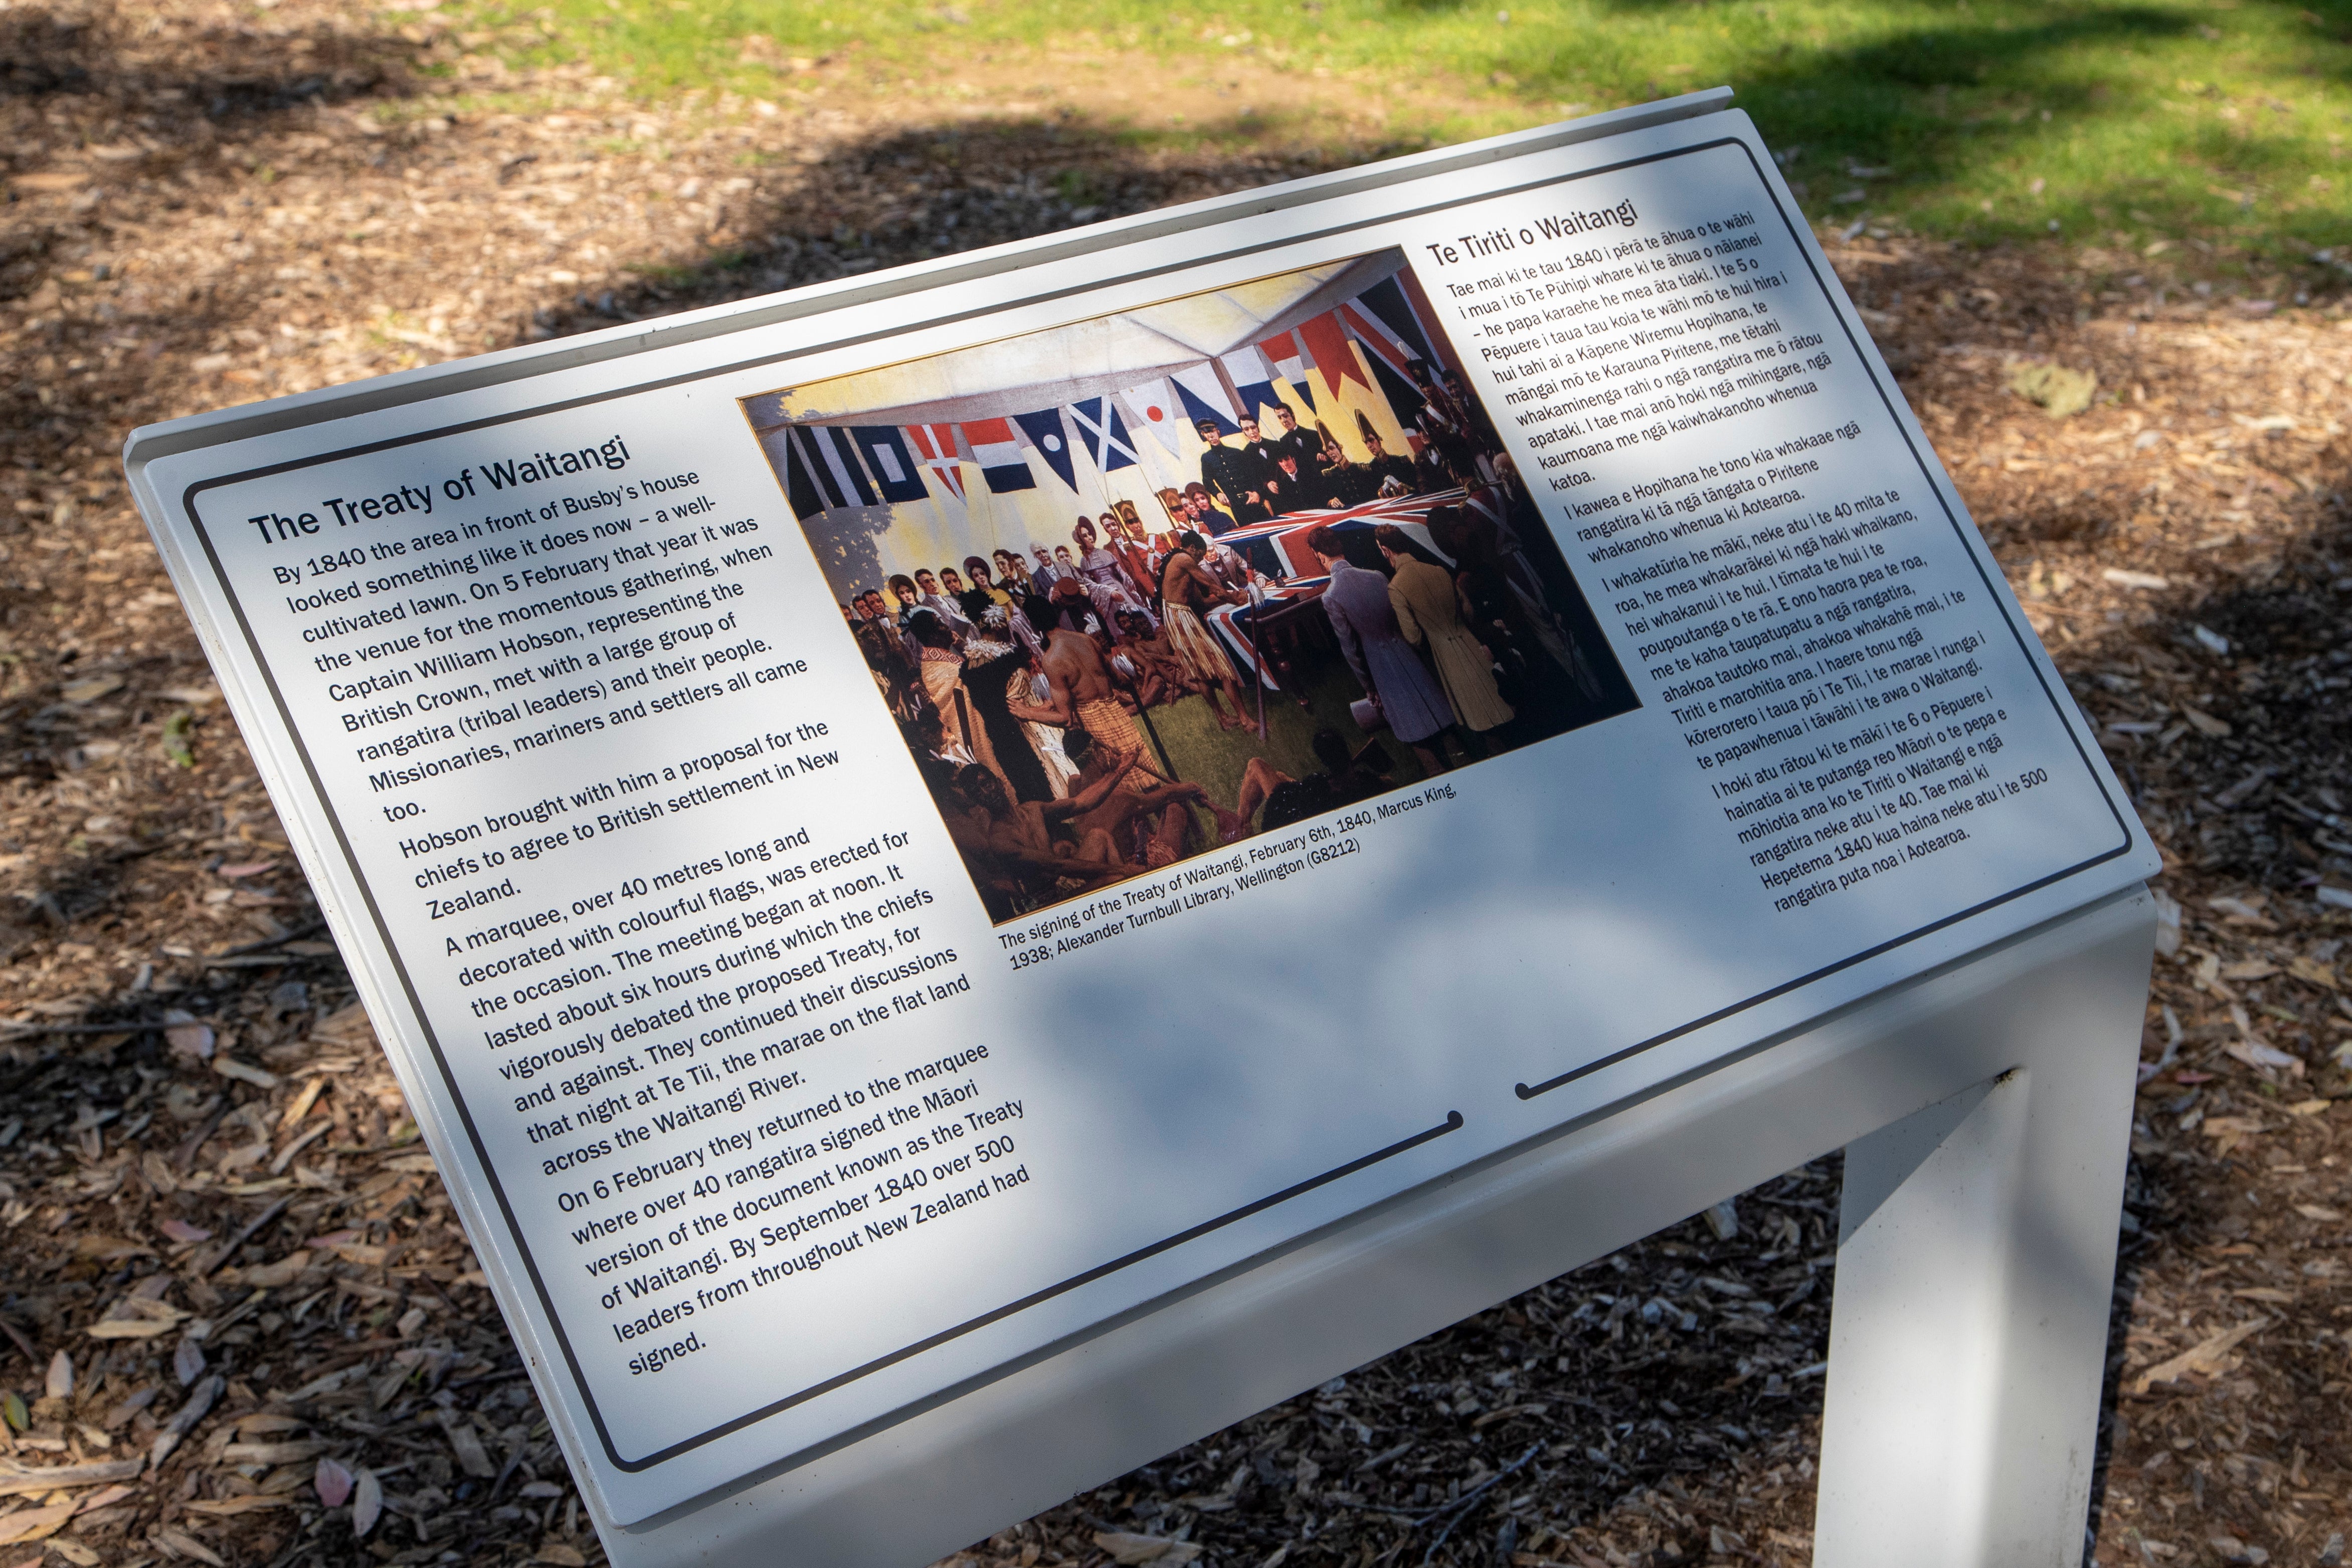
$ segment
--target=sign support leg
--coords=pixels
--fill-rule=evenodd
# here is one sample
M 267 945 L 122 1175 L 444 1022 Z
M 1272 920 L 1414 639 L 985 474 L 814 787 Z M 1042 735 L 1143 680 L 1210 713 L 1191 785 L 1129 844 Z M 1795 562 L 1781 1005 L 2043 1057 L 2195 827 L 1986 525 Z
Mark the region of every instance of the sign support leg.
M 2084 957 L 2028 1024 L 2009 1009 L 2011 1070 L 1847 1145 L 1813 1563 L 1822 1568 L 2074 1568 L 2082 1562 L 2121 1198 L 2145 998 L 2146 965 Z

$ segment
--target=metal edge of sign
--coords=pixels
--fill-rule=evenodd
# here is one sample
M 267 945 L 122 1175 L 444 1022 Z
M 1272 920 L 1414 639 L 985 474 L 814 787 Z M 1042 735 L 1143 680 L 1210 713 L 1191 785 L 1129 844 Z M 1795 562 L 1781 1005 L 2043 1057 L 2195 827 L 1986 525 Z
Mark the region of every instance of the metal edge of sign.
M 1622 111 L 1632 122 L 1615 116 L 1598 117 L 1603 122 L 1580 121 L 1564 127 L 1491 140 L 1467 149 L 1454 149 L 1096 226 L 1085 233 L 1088 243 L 1072 245 L 1065 235 L 976 254 L 988 264 L 956 269 L 950 263 L 972 258 L 927 263 L 874 278 L 856 279 L 739 305 L 717 307 L 683 319 L 700 331 L 679 331 L 659 340 L 629 329 L 616 329 L 593 339 L 607 351 L 587 356 L 570 353 L 572 343 L 509 350 L 509 354 L 462 362 L 474 371 L 497 369 L 512 373 L 467 377 L 442 366 L 358 384 L 388 392 L 390 382 L 400 382 L 406 395 L 369 402 L 354 396 L 354 389 L 332 389 L 226 413 L 135 431 L 126 445 L 126 465 L 136 461 L 135 479 L 143 481 L 145 461 L 352 414 L 375 412 L 443 395 L 484 389 L 656 348 L 673 347 L 730 331 L 776 324 L 798 317 L 945 284 L 971 281 L 1003 271 L 1009 256 L 1017 256 L 1023 265 L 1034 264 L 1036 251 L 1050 248 L 1056 252 L 1044 259 L 1062 259 L 1088 250 L 1132 245 L 1153 235 L 1135 229 L 1161 225 L 1169 233 L 1239 220 L 1255 214 L 1246 209 L 1255 206 L 1258 213 L 1311 204 L 1316 202 L 1420 178 L 1471 162 L 1495 162 L 1713 112 L 1728 97 L 1727 91 L 1695 95 L 1648 108 L 1651 112 Z M 1523 1100 L 1591 1074 L 1641 1052 L 1723 1020 L 1736 1013 L 1788 992 L 2127 852 L 2133 843 L 2129 825 L 2117 809 L 2106 780 L 2084 751 L 2075 726 L 2066 721 L 2065 705 L 2057 703 L 2042 662 L 2033 658 L 2031 645 L 2015 624 L 2015 613 L 1987 576 L 1985 565 L 1974 547 L 1968 549 L 1997 607 L 2039 679 L 2123 832 L 2123 843 L 2021 887 L 1532 1087 L 1517 1085 Z M 749 1414 L 712 1431 L 636 1460 L 623 1460 L 606 1431 L 575 1363 L 572 1366 L 609 1462 L 625 1472 L 636 1472 L 945 1340 L 1023 1309 L 1359 1169 L 1391 1154 L 1401 1153 L 1461 1124 L 1457 1113 L 1447 1123 L 929 1338 L 919 1344 Z M 1758 162 L 1748 137 L 1734 135 L 1715 141 L 1695 143 L 1564 175 L 1550 176 L 1482 194 L 1476 200 L 1488 200 L 1517 190 L 1565 183 L 1663 158 L 1705 151 L 1736 141 L 1756 167 L 1815 279 L 1839 316 L 1842 328 L 1870 376 L 1874 389 L 1903 431 L 1906 446 L 1935 490 L 1948 522 L 1968 544 L 1968 530 L 1960 527 L 1965 509 L 1956 509 L 1948 482 L 1938 483 L 1938 470 L 1922 455 L 1918 436 L 1900 399 L 1890 397 L 1884 380 L 1886 373 L 1864 334 L 1858 335 L 1848 310 L 1838 308 L 1842 290 L 1832 288 L 1822 278 L 1821 255 L 1809 228 L 1790 220 L 1779 184 Z M 816 345 L 796 346 L 761 354 L 740 365 L 701 367 L 692 373 L 616 388 L 567 402 L 551 404 L 378 442 L 307 459 L 191 485 L 181 500 L 249 648 L 253 644 L 236 595 L 228 589 L 196 507 L 196 493 L 227 483 L 661 388 L 682 381 L 701 381 L 751 365 L 850 346 L 869 337 L 896 336 L 905 328 Z M 302 770 L 325 810 L 345 864 L 398 976 L 399 986 L 448 1085 L 447 1064 L 429 1026 L 422 1025 L 423 1008 L 373 908 L 373 899 L 364 878 L 359 875 L 341 829 L 299 739 L 271 675 L 257 658 L 255 667 L 269 690 L 266 703 L 244 697 L 256 707 L 273 707 L 299 756 Z M 1265 247 L 1237 246 L 1231 250 L 1139 268 L 1133 277 L 1190 269 Z M 565 1340 L 542 1288 L 540 1289 L 535 1264 L 525 1247 L 521 1260 L 560 1343 Z M 461 1098 L 453 1102 L 476 1158 L 488 1175 L 489 1167 Z M 495 1175 L 488 1176 L 510 1235 L 520 1237 Z M 1037 299 L 998 300 L 971 314 L 995 314 Z M 1384 215 L 1384 222 L 1449 207 L 1454 201 Z M 1318 235 L 1287 235 L 1279 245 L 1309 244 Z M 140 486 L 142 511 L 154 497 L 151 486 Z M 200 437 L 171 450 L 168 436 Z M 1090 292 L 1104 286 L 1105 279 L 1089 280 L 1082 291 Z M 258 411 L 270 411 L 274 416 L 267 424 L 255 418 Z M 924 323 L 932 327 L 959 319 L 954 315 Z M 1362 227 L 1360 222 L 1340 225 L 1331 233 Z M 571 1361 L 569 1343 L 563 1344 L 565 1359 Z M 199 632 L 213 631 L 199 621 Z M 1582 135 L 1559 134 L 1582 129 Z

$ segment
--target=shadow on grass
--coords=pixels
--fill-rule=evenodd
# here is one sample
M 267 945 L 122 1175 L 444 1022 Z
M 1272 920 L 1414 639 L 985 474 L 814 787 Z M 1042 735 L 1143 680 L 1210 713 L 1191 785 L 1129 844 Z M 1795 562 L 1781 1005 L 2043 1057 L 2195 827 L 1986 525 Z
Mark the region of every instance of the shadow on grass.
M 1418 150 L 1420 141 L 1328 152 L 1280 148 L 1239 125 L 1176 145 L 1159 138 L 1072 122 L 982 121 L 907 129 L 849 143 L 814 165 L 761 168 L 749 203 L 705 259 L 632 267 L 636 282 L 545 308 L 539 318 L 542 335 L 722 302 L 1004 243 Z
M 2161 63 L 2213 34 L 2188 12 L 2141 4 L 2053 7 L 2013 26 L 1952 10 L 1864 42 L 1815 44 L 1793 37 L 1744 49 L 1728 70 L 1703 68 L 1727 79 L 1806 193 L 1808 210 L 1860 213 L 1899 196 L 1916 207 L 1924 198 L 1936 226 L 1980 241 L 2044 235 L 2051 220 L 2077 239 L 2093 225 L 2158 232 L 2228 232 L 2261 248 L 2341 243 L 2342 206 L 2286 183 L 2284 176 L 2331 162 L 2320 117 L 2282 118 L 2290 107 L 2269 99 L 2227 124 L 2181 118 L 2176 98 L 2220 93 L 2200 82 L 2177 82 Z M 1513 58 L 1510 67 L 1535 97 L 1570 95 L 1596 81 L 1637 97 L 1697 82 L 1701 76 L 1643 83 L 1648 67 L 1612 45 L 1606 32 Z M 2338 83 L 2352 79 L 2352 6 L 2335 0 L 2329 22 L 2301 7 L 2284 8 L 2288 35 L 2239 40 L 2272 56 L 2309 44 L 2304 74 Z M 2026 204 L 2009 193 L 1996 210 L 1969 210 L 2029 158 L 2051 172 L 2051 193 Z M 1683 0 L 1614 0 L 1614 10 L 1628 17 L 1689 12 Z

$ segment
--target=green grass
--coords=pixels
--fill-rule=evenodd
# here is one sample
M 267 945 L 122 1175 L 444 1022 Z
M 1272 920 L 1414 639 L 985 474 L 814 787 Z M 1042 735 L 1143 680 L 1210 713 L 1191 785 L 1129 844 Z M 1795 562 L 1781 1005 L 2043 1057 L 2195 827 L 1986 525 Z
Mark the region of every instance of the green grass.
M 1180 779 L 1201 784 L 1221 807 L 1234 808 L 1250 758 L 1263 756 L 1275 768 L 1296 779 L 1323 770 L 1312 749 L 1313 734 L 1319 726 L 1335 729 L 1354 751 L 1367 739 L 1349 716 L 1349 705 L 1363 695 L 1332 650 L 1300 661 L 1311 709 L 1302 709 L 1294 698 L 1277 691 L 1265 694 L 1266 741 L 1260 744 L 1253 728 L 1238 732 L 1220 730 L 1202 696 L 1191 696 L 1148 711 L 1151 728 Z M 1381 738 L 1393 768 L 1391 777 L 1395 789 L 1417 783 L 1425 777 L 1411 748 L 1383 732 Z M 1244 716 L 1255 722 L 1257 711 L 1254 688 Z
M 1244 64 L 1329 94 L 1378 95 L 1390 141 L 1455 140 L 1727 81 L 1779 152 L 1811 216 L 1975 241 L 2058 236 L 2117 246 L 2190 240 L 2283 263 L 2352 238 L 2352 0 L 2147 0 L 2041 5 L 2008 0 L 1507 0 L 1508 9 L 1424 0 L 1228 0 L 1211 7 L 1108 0 L 964 0 L 960 6 L 888 0 L 781 5 L 737 0 L 559 0 L 532 10 L 461 0 L 444 12 L 518 65 L 584 61 L 646 100 L 693 89 L 777 99 L 817 85 L 824 99 L 896 102 L 915 119 L 952 104 L 958 73 L 1021 70 L 1049 85 L 1092 56 L 1146 59 L 1172 84 Z M 1151 145 L 1233 137 L 1312 138 L 1313 123 L 1280 118 L 1259 127 L 1242 120 L 1179 126 L 1139 117 L 1121 133 Z

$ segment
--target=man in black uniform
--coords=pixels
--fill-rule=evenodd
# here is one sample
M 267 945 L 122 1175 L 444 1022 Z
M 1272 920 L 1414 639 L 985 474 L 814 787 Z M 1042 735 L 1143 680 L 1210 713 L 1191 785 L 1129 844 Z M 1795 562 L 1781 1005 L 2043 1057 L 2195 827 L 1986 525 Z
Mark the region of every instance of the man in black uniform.
M 1391 477 L 1396 478 L 1409 493 L 1419 493 L 1413 463 L 1409 459 L 1386 453 L 1381 437 L 1376 434 L 1367 434 L 1370 457 L 1365 466 L 1372 480 L 1376 493 L 1379 486 Z
M 1468 434 L 1476 450 L 1490 454 L 1501 452 L 1504 448 L 1500 436 L 1483 403 L 1472 396 L 1460 375 L 1449 371 L 1443 377 L 1442 385 L 1468 422 Z
M 1305 505 L 1296 474 L 1286 474 L 1279 462 L 1285 452 L 1277 442 L 1264 435 L 1258 420 L 1245 417 L 1241 421 L 1242 453 L 1257 465 L 1261 491 L 1269 517 L 1280 517 Z
M 1238 449 L 1224 447 L 1215 421 L 1201 420 L 1196 429 L 1208 448 L 1201 458 L 1201 481 L 1223 507 L 1242 526 L 1268 520 L 1274 514 L 1270 505 L 1270 466 L 1249 444 Z M 1254 423 L 1244 427 L 1254 434 Z
M 1326 447 L 1323 469 L 1317 488 L 1323 493 L 1321 499 L 1327 504 L 1346 507 L 1360 506 L 1375 498 L 1379 481 L 1365 466 L 1353 461 L 1335 441 Z
M 1299 428 L 1294 413 L 1286 405 L 1276 410 L 1281 431 L 1269 441 L 1276 464 L 1285 455 L 1295 458 L 1300 495 L 1293 497 L 1294 506 L 1321 506 L 1324 498 L 1320 486 L 1323 455 L 1321 436 Z
M 1414 487 L 1421 494 L 1433 494 L 1448 488 L 1455 483 L 1453 474 L 1457 453 L 1462 463 L 1466 465 L 1470 461 L 1466 444 L 1443 444 L 1433 440 L 1425 445 L 1414 463 Z
M 1322 502 L 1315 494 L 1315 486 L 1300 472 L 1297 456 L 1289 450 L 1277 448 L 1276 507 L 1278 517 L 1322 506 Z

